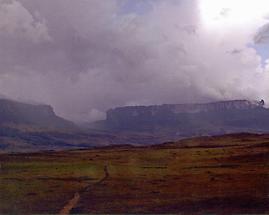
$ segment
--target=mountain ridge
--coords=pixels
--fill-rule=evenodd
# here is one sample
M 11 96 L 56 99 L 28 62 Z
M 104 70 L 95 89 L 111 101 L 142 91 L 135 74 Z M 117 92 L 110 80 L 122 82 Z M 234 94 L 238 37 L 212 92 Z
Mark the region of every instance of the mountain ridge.
M 259 101 L 239 100 L 229 100 L 227 101 L 223 101 L 199 104 L 171 104 L 144 106 L 132 106 L 120 107 L 108 110 L 106 120 L 95 123 L 95 126 L 101 129 L 105 129 L 117 132 L 129 131 L 138 132 L 147 132 L 164 136 L 168 139 L 191 137 L 191 136 L 212 135 L 241 132 L 269 132 L 269 109 L 265 108 L 265 104 L 264 100 Z
M 56 115 L 50 105 L 38 105 L 25 103 L 7 99 L 0 99 L 0 152 L 21 152 L 51 150 L 59 150 L 97 147 L 121 144 L 131 144 L 136 145 L 145 144 L 149 144 L 153 142 L 158 142 L 155 137 L 151 135 L 135 134 L 113 134 L 113 132 L 95 130 L 82 128 L 70 121 L 64 119 Z
M 118 107 L 110 109 L 107 111 L 107 115 L 112 112 L 114 111 L 128 109 L 150 108 L 153 109 L 165 107 L 172 107 L 176 109 L 176 111 L 181 112 L 191 112 L 204 111 L 208 111 L 216 109 L 228 109 L 232 108 L 239 109 L 244 109 L 260 107 L 264 107 L 265 103 L 264 100 L 259 101 L 241 100 L 228 100 L 224 101 L 220 101 L 205 103 L 194 103 L 172 104 L 152 105 L 146 106 L 142 105 L 134 106 L 128 106 Z M 194 110 L 190 110 L 189 108 L 193 109 L 197 109 L 196 111 Z
M 141 106 L 123 107 L 111 109 L 107 112 L 107 120 L 97 122 L 87 127 L 80 127 L 69 121 L 57 116 L 54 112 L 52 107 L 48 105 L 36 105 L 7 100 L 8 99 L 0 99 L 0 151 L 20 151 L 59 150 L 81 148 L 88 148 L 121 144 L 144 145 L 150 145 L 155 144 L 198 136 L 206 136 L 245 132 L 254 133 L 265 133 L 269 132 L 269 109 L 265 108 L 263 100 L 259 102 L 255 101 L 242 100 L 224 101 L 212 103 L 200 104 L 170 104 L 146 106 Z
M 53 109 L 50 105 L 38 104 L 30 104 L 16 101 L 8 99 L 0 98 L 0 125 L 7 124 L 17 124 L 30 125 L 49 128 L 62 129 L 73 129 L 76 125 L 72 122 L 62 118 L 56 115 Z

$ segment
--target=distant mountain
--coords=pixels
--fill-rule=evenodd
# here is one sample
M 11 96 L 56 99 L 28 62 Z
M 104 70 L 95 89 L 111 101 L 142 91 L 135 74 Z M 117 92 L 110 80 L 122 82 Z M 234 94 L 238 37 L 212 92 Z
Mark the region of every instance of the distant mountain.
M 75 127 L 73 123 L 69 121 L 57 116 L 54 112 L 52 107 L 48 105 L 38 105 L 28 104 L 11 100 L 5 99 L 0 99 L 0 125 L 12 124 L 17 126 L 19 125 L 36 126 L 44 128 L 57 129 L 71 129 Z
M 134 106 L 114 108 L 108 111 L 106 120 L 95 123 L 96 127 L 105 129 L 116 132 L 144 132 L 165 137 L 164 139 L 174 139 L 194 136 L 223 134 L 227 133 L 246 132 L 269 132 L 269 109 L 264 107 L 264 101 L 256 102 L 245 100 L 234 100 L 230 101 L 224 101 L 212 103 L 200 104 L 169 104 L 149 106 Z
M 55 114 L 52 107 L 48 105 L 37 105 L 29 104 L 2 98 L 0 101 L 0 152 L 24 152 L 46 150 L 61 150 L 68 149 L 87 148 L 105 146 L 120 144 L 131 144 L 135 145 L 144 144 L 150 144 L 153 142 L 157 142 L 155 137 L 151 135 L 133 134 L 113 134 L 113 132 L 92 130 L 84 130 L 80 128 L 73 123 L 60 117 Z
M 103 146 L 132 144 L 130 145 L 150 145 L 196 136 L 203 136 L 242 132 L 265 133 L 269 132 L 269 109 L 264 107 L 264 101 L 258 102 L 253 102 L 245 100 L 227 101 L 203 104 L 179 104 L 147 106 L 123 107 L 112 109 L 107 112 L 107 119 L 92 124 L 90 129 L 81 128 L 69 121 L 57 116 L 49 105 L 36 105 L 23 103 L 6 99 L 0 99 L 0 152 L 22 152 L 46 150 L 58 150 L 84 148 L 98 147 Z

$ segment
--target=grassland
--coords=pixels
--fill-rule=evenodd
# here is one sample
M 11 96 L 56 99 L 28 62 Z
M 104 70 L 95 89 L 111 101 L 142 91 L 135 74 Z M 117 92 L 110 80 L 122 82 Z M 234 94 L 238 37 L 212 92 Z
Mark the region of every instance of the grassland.
M 169 143 L 152 147 L 120 147 L 59 152 L 49 152 L 25 154 L 4 154 L 0 155 L 1 168 L 0 173 L 0 213 L 58 213 L 73 198 L 75 193 L 79 194 L 79 199 L 69 212 L 74 213 L 177 213 L 181 212 L 188 213 L 269 213 L 269 135 L 257 135 L 241 134 L 210 138 L 208 137 L 185 140 L 175 143 Z

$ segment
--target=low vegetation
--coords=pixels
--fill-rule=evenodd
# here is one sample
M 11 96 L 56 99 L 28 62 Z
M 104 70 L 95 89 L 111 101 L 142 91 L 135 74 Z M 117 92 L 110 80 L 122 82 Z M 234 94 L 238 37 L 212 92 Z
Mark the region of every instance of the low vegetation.
M 87 150 L 79 150 L 60 152 L 51 152 L 20 154 L 4 154 L 0 155 L 1 168 L 0 173 L 0 213 L 58 213 L 76 196 L 75 204 L 64 213 L 173 213 L 181 212 L 190 213 L 196 212 L 211 213 L 269 213 L 269 135 L 260 135 L 240 134 L 212 138 L 208 137 L 185 140 L 175 143 L 170 143 L 149 147 L 132 147 L 126 146 Z

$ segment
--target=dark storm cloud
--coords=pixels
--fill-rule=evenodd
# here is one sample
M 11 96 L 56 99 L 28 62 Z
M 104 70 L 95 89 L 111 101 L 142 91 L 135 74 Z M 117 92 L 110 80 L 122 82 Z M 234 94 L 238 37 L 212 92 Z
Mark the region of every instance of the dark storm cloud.
M 255 97 L 259 94 L 253 85 L 258 81 L 264 78 L 254 73 L 259 65 L 259 60 L 254 50 L 246 47 L 246 42 L 243 34 L 235 38 L 235 34 L 227 35 L 226 39 L 219 38 L 218 34 L 209 34 L 201 28 L 195 1 L 179 0 L 156 1 L 151 7 L 142 13 L 138 13 L 130 11 L 123 11 L 127 4 L 126 0 L 111 0 L 107 1 L 93 0 L 55 0 L 51 1 L 37 0 L 0 0 L 0 89 L 3 94 L 14 98 L 26 100 L 33 100 L 53 105 L 59 115 L 76 120 L 94 120 L 104 117 L 105 110 L 109 108 L 122 105 L 197 102 L 219 99 L 250 97 Z M 242 51 L 236 55 L 227 55 L 227 50 L 233 50 L 238 47 Z

